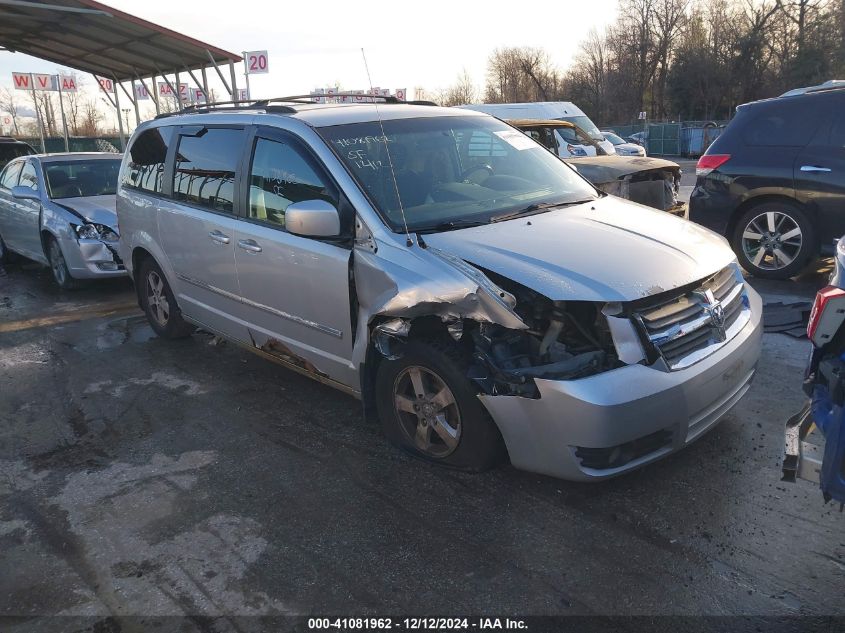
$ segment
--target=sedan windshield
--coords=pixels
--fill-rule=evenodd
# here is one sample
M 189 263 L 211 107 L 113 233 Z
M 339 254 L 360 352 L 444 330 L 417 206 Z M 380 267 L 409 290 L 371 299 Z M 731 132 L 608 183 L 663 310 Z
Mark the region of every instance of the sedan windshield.
M 56 199 L 105 195 L 112 195 L 116 193 L 117 180 L 121 161 L 117 159 L 103 159 L 49 162 L 44 165 L 50 199 Z
M 389 226 L 396 232 L 404 230 L 403 211 L 409 230 L 442 230 L 492 221 L 522 213 L 538 213 L 553 207 L 596 199 L 597 194 L 594 188 L 554 155 L 521 132 L 492 117 L 446 116 L 384 121 L 384 136 L 377 121 L 320 128 L 319 132 L 343 162 Z

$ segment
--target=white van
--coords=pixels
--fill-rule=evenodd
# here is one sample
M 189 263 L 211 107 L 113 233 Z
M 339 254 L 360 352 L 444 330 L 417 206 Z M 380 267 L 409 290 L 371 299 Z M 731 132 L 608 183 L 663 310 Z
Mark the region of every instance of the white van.
M 599 144 L 608 155 L 616 154 L 616 150 L 612 143 L 606 140 L 598 128 L 586 114 L 571 102 L 554 102 L 515 103 L 495 104 L 472 104 L 457 107 L 469 109 L 489 114 L 502 119 L 549 119 L 566 120 L 576 125 L 583 130 Z

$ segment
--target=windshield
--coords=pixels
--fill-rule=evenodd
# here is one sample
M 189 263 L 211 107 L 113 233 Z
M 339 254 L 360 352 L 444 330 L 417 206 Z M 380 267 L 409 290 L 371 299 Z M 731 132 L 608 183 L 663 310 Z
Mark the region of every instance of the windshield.
M 623 144 L 627 143 L 622 138 L 615 134 L 610 132 L 605 132 L 604 135 L 607 140 L 611 142 L 614 146 Z
M 117 180 L 121 160 L 117 159 L 105 159 L 53 162 L 45 163 L 44 167 L 50 198 L 55 199 L 104 195 L 112 195 L 116 193 Z
M 581 116 L 561 117 L 560 120 L 564 120 L 573 123 L 587 133 L 592 138 L 601 141 L 605 139 L 602 134 L 593 122 L 586 116 Z
M 318 132 L 333 149 L 368 196 L 385 221 L 394 231 L 401 232 L 404 228 L 396 193 L 398 188 L 409 230 L 433 230 L 471 223 L 484 223 L 512 213 L 540 211 L 542 207 L 596 199 L 597 193 L 590 185 L 550 152 L 521 132 L 492 117 L 448 117 L 384 120 L 384 137 L 377 121 L 320 128 Z M 387 147 L 394 167 L 395 181 L 389 166 Z

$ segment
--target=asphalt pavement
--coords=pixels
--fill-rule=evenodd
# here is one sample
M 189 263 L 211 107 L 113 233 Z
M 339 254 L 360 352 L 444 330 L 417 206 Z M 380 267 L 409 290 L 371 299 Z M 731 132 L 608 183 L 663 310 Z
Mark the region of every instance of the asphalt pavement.
M 509 466 L 474 475 L 450 471 L 410 458 L 387 443 L 376 423 L 363 421 L 358 401 L 203 333 L 174 343 L 155 338 L 137 308 L 129 282 L 100 283 L 76 292 L 57 291 L 46 268 L 9 266 L 0 279 L 0 613 L 14 617 L 2 630 L 47 630 L 58 621 L 31 619 L 43 615 L 86 615 L 85 630 L 122 630 L 97 626 L 98 618 L 119 615 L 191 615 L 182 630 L 211 630 L 194 616 L 402 614 L 641 615 L 845 615 L 845 517 L 810 484 L 780 482 L 784 421 L 802 405 L 801 378 L 809 343 L 781 334 L 766 334 L 757 378 L 746 396 L 714 430 L 680 453 L 621 478 L 598 484 L 575 484 L 518 471 Z M 828 263 L 792 282 L 752 283 L 769 300 L 809 300 L 826 279 Z M 246 630 L 244 621 L 229 620 L 234 630 Z

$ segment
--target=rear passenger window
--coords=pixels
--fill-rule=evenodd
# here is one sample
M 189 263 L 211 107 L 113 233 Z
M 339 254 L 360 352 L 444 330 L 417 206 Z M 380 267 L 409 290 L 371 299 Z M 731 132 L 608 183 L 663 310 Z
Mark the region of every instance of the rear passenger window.
M 808 103 L 806 99 L 795 99 L 788 102 L 769 104 L 748 111 L 748 121 L 742 134 L 746 144 L 754 146 L 789 146 L 802 147 L 808 144 L 817 127 L 818 121 L 815 104 Z
M 147 130 L 140 134 L 129 150 L 129 157 L 121 179 L 122 185 L 156 193 L 162 193 L 162 181 L 167 154 L 174 134 L 174 127 L 161 127 Z
M 252 163 L 250 178 L 250 194 L 249 217 L 282 226 L 285 222 L 284 218 L 286 209 L 291 203 L 318 199 L 327 201 L 337 206 L 337 201 L 330 193 L 326 181 L 312 167 L 309 161 L 292 145 L 281 142 L 258 138 Z
M 173 186 L 173 198 L 207 207 L 213 210 L 228 213 L 234 213 L 234 185 L 236 169 L 242 153 L 245 131 L 237 129 L 204 128 L 195 136 L 181 136 L 177 150 Z
M 22 166 L 23 162 L 17 162 L 9 165 L 0 176 L 0 187 L 7 189 L 10 189 L 17 185 L 18 179 Z

